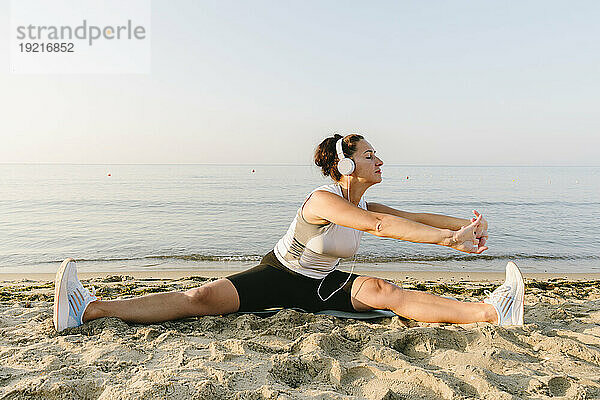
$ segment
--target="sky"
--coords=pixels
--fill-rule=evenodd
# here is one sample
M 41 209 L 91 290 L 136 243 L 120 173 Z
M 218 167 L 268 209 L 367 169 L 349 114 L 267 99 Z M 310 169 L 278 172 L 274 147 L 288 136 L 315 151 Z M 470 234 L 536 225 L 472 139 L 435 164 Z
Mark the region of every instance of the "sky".
M 594 1 L 318 1 L 211 1 L 153 0 L 151 4 L 151 72 L 147 74 L 11 74 L 9 67 L 9 28 L 0 28 L 0 163 L 61 163 L 106 164 L 125 163 L 310 164 L 315 145 L 335 132 L 363 134 L 387 164 L 420 165 L 600 165 L 600 2 Z M 0 27 L 9 27 L 10 1 L 0 0 Z

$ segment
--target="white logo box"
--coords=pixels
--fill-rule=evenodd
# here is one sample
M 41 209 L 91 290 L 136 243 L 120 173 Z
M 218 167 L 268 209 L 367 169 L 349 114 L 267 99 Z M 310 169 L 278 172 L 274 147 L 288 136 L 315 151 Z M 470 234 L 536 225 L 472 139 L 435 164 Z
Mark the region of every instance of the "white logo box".
M 81 73 L 111 74 L 134 73 L 149 74 L 151 69 L 151 5 L 149 0 L 10 0 L 10 72 L 20 74 L 58 74 Z

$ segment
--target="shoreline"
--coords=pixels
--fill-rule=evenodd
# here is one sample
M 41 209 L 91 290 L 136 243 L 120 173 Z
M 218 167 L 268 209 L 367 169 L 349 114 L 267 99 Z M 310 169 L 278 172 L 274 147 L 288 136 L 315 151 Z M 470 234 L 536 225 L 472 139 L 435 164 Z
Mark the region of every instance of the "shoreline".
M 90 274 L 94 276 L 101 274 L 173 274 L 181 276 L 181 274 L 219 277 L 249 269 L 259 264 L 259 260 L 225 260 L 221 261 L 159 260 L 155 261 L 137 259 L 129 260 L 94 261 L 76 260 L 79 274 Z M 428 275 L 434 274 L 444 276 L 448 273 L 455 274 L 465 277 L 475 274 L 504 274 L 506 260 L 484 260 L 462 261 L 458 260 L 451 261 L 423 262 L 410 261 L 402 262 L 397 261 L 389 262 L 356 262 L 353 270 L 365 275 L 388 277 L 401 276 L 405 273 L 411 275 L 424 273 Z M 549 277 L 575 276 L 579 280 L 581 274 L 600 277 L 600 260 L 565 260 L 549 262 L 544 262 L 532 260 L 520 260 L 516 257 L 516 261 L 524 275 L 538 276 L 542 278 Z M 14 265 L 8 264 L 0 265 L 0 277 L 5 276 L 44 276 L 43 280 L 51 275 L 55 274 L 62 260 L 57 261 L 29 264 Z M 344 261 L 339 268 L 344 271 L 351 271 L 353 263 Z
M 365 275 L 398 281 L 412 280 L 425 281 L 457 282 L 466 281 L 503 281 L 505 277 L 504 272 L 477 272 L 455 271 L 389 271 L 355 270 L 355 274 Z M 136 279 L 146 279 L 150 278 L 163 279 L 179 279 L 187 277 L 220 278 L 241 271 L 237 269 L 227 270 L 220 269 L 210 270 L 185 270 L 169 270 L 161 271 L 157 270 L 147 271 L 131 270 L 88 272 L 78 272 L 79 279 L 103 278 L 109 276 L 130 276 Z M 552 280 L 587 281 L 600 280 L 600 273 L 549 273 L 523 273 L 524 279 L 541 281 Z M 0 273 L 0 282 L 25 280 L 38 281 L 54 281 L 55 273 Z

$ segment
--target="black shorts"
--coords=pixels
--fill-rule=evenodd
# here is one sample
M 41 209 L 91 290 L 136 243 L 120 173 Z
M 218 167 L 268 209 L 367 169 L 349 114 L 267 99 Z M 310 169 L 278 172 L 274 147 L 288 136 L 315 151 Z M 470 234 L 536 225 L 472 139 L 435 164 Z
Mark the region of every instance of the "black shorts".
M 332 310 L 352 312 L 356 311 L 351 303 L 351 287 L 358 275 L 336 270 L 330 273 L 323 282 L 320 289 L 321 296 L 325 299 L 345 282 L 350 274 L 350 278 L 343 288 L 337 292 L 326 301 L 322 301 L 317 294 L 317 289 L 321 283 L 321 279 L 310 278 L 290 270 L 280 263 L 272 251 L 263 257 L 260 264 L 250 269 L 227 277 L 234 285 L 238 293 L 240 301 L 240 311 L 259 311 L 275 307 L 288 308 L 299 308 L 309 312 L 316 312 L 324 310 Z

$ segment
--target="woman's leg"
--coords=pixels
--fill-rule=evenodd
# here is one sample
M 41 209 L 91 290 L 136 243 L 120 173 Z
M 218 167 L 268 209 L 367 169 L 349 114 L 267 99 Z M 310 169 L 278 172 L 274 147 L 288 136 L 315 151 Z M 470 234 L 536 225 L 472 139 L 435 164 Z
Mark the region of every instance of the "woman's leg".
M 116 317 L 128 322 L 145 323 L 152 323 L 178 319 L 195 316 L 210 315 L 218 315 L 236 312 L 239 308 L 239 296 L 231 281 L 223 278 L 184 292 L 168 292 L 121 300 L 95 301 L 89 304 L 83 316 L 83 322 L 103 317 Z
M 401 316 L 424 322 L 466 323 L 479 322 L 486 322 L 497 323 L 497 314 L 493 306 L 485 303 L 465 302 L 450 299 L 419 291 L 403 289 L 382 279 L 362 276 L 353 281 L 351 303 L 358 312 L 373 309 L 388 309 Z

